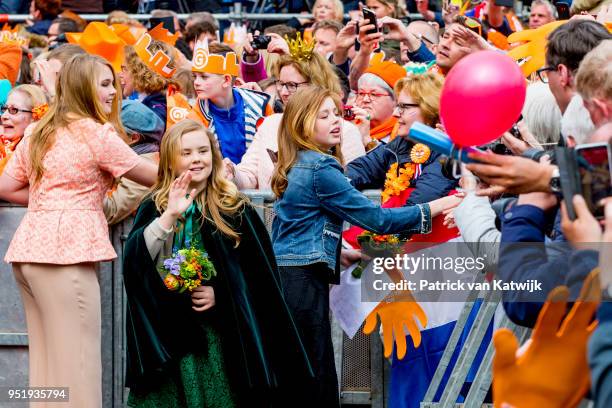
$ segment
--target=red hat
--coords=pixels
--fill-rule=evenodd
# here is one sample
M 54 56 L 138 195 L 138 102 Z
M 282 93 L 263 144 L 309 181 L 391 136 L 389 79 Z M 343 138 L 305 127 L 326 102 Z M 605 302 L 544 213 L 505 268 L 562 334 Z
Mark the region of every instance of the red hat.
M 370 66 L 365 72 L 373 74 L 381 78 L 393 89 L 398 81 L 406 76 L 406 71 L 403 67 L 396 63 L 391 61 L 384 61 L 382 62 L 377 62 Z

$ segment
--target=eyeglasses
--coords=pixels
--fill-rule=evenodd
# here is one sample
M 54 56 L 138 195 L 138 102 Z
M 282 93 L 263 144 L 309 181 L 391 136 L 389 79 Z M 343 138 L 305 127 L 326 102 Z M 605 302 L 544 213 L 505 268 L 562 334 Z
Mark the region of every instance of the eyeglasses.
M 544 83 L 548 83 L 548 76 L 547 72 L 550 71 L 555 71 L 556 69 L 557 68 L 553 67 L 547 66 L 549 67 L 544 67 L 537 70 L 536 72 L 540 81 Z
M 399 115 L 401 115 L 407 110 L 411 108 L 419 108 L 419 105 L 414 103 L 398 103 L 396 106 L 397 112 L 398 110 Z
M 3 115 L 7 110 L 9 114 L 13 115 L 17 115 L 19 112 L 32 113 L 32 111 L 31 110 L 27 110 L 21 109 L 11 106 L 2 105 L 1 107 L 0 105 L 0 111 Z
M 359 99 L 363 99 L 367 96 L 372 100 L 380 98 L 387 96 L 391 96 L 390 94 L 386 93 L 369 92 L 363 91 L 358 91 L 357 94 L 357 98 Z
M 291 93 L 292 93 L 296 92 L 299 86 L 302 85 L 309 83 L 307 82 L 298 82 L 300 83 L 292 82 L 282 82 L 278 79 L 275 84 L 278 92 L 281 92 L 282 88 L 286 87 L 287 91 Z

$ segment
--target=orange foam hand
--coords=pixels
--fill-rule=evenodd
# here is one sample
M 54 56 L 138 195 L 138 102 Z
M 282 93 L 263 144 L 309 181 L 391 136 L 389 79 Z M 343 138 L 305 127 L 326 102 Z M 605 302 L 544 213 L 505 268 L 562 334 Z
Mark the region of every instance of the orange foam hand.
M 600 301 L 599 269 L 595 269 L 585 280 L 580 296 L 566 317 L 567 303 L 569 292 L 567 287 L 561 286 L 551 291 L 545 304 L 540 313 L 529 343 L 522 354 L 517 355 L 518 341 L 510 330 L 504 328 L 496 331 L 493 338 L 496 351 L 493 363 L 493 397 L 495 407 L 511 406 L 519 408 L 551 407 L 568 408 L 577 406 L 588 391 L 590 382 L 587 355 L 587 341 L 598 323 L 592 319 Z
M 410 292 L 405 291 L 403 292 L 390 295 L 385 299 L 367 316 L 363 330 L 364 334 L 371 334 L 377 326 L 378 321 L 377 316 L 380 317 L 385 358 L 389 358 L 392 354 L 394 338 L 397 349 L 397 356 L 400 360 L 404 358 L 407 350 L 406 338 L 404 327 L 406 327 L 412 338 L 415 349 L 421 342 L 421 336 L 420 329 L 416 322 L 418 320 L 423 328 L 427 326 L 427 316 L 419 304 L 415 301 Z
M 519 31 L 511 34 L 508 38 L 509 43 L 525 42 L 523 44 L 510 50 L 507 54 L 517 62 L 521 59 L 526 59 L 521 68 L 525 76 L 528 76 L 545 65 L 545 55 L 548 35 L 555 29 L 561 25 L 565 24 L 567 20 L 557 21 L 546 24 L 536 29 Z

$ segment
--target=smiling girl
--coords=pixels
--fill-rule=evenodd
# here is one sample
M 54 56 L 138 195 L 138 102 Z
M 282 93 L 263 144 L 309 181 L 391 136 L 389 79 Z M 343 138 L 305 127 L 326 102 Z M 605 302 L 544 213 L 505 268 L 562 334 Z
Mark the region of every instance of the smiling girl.
M 121 129 L 118 117 L 120 91 L 111 66 L 103 58 L 87 55 L 77 55 L 67 62 L 59 75 L 56 97 L 49 111 L 33 129 L 29 129 L 0 177 L 0 198 L 22 204 L 28 204 L 28 209 L 8 248 L 4 261 L 11 263 L 24 305 L 28 330 L 30 387 L 69 387 L 70 400 L 66 407 L 102 407 L 101 360 L 101 315 L 100 290 L 96 272 L 97 263 L 114 259 L 116 254 L 109 240 L 108 228 L 102 209 L 103 198 L 116 177 L 124 176 L 144 185 L 151 185 L 155 182 L 156 166 L 138 156 L 116 132 Z
M 293 377 L 312 377 L 306 354 L 280 289 L 280 282 L 269 236 L 260 218 L 233 184 L 224 178 L 222 156 L 212 133 L 194 120 L 184 120 L 170 128 L 162 140 L 158 180 L 150 197 L 141 204 L 126 244 L 123 269 L 127 301 L 127 368 L 126 385 L 130 387 L 129 405 L 137 407 L 163 406 L 201 407 L 268 406 L 274 402 L 282 406 L 290 406 Z M 188 294 L 170 291 L 157 271 L 172 254 L 182 248 L 194 248 L 207 253 L 217 275 Z
M 278 198 L 274 207 L 276 214 L 273 223 L 273 235 L 274 249 L 279 267 L 285 296 L 304 340 L 307 351 L 313 363 L 317 380 L 300 398 L 311 404 L 329 407 L 338 406 L 337 382 L 329 318 L 329 283 L 339 283 L 339 263 L 342 223 L 346 221 L 379 234 L 400 233 L 428 233 L 431 229 L 431 218 L 446 209 L 456 206 L 461 200 L 456 197 L 446 197 L 423 204 L 400 208 L 382 209 L 352 187 L 342 171 L 342 159 L 339 148 L 341 140 L 341 106 L 338 95 L 313 85 L 299 90 L 288 103 L 280 126 L 278 163 L 272 178 L 272 189 Z

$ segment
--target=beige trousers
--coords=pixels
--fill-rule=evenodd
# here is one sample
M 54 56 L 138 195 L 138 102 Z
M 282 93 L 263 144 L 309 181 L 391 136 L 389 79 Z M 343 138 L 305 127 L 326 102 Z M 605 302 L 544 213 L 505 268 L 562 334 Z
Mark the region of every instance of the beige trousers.
M 99 285 L 94 264 L 61 265 L 14 263 L 13 269 L 21 294 L 25 310 L 28 330 L 29 348 L 29 371 L 30 387 L 69 387 L 69 403 L 32 403 L 30 407 L 83 408 L 100 408 L 102 404 L 101 375 L 101 309 Z

